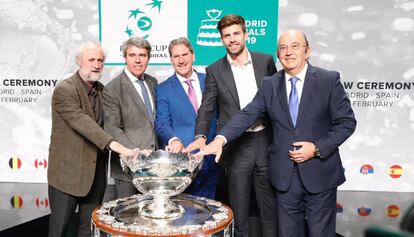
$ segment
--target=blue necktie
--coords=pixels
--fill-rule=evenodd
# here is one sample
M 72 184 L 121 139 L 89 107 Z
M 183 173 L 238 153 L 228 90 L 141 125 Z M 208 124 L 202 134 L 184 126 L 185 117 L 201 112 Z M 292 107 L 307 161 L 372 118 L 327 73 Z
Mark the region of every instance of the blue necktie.
M 144 100 L 144 103 L 146 107 L 147 112 L 150 118 L 152 119 L 152 109 L 149 95 L 147 90 L 144 84 L 144 80 L 142 79 L 137 80 L 137 81 L 141 88 L 142 95 Z
M 289 97 L 289 109 L 292 121 L 294 126 L 296 127 L 296 122 L 298 114 L 299 103 L 299 99 L 296 87 L 296 83 L 298 80 L 298 78 L 297 77 L 293 77 L 290 79 L 291 85 L 291 91 Z

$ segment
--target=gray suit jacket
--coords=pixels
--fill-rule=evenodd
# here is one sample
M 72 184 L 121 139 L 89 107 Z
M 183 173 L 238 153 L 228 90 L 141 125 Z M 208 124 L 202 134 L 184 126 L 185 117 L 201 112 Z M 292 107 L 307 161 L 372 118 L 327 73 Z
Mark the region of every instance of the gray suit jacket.
M 113 138 L 98 125 L 95 121 L 93 110 L 85 88 L 78 73 L 75 74 L 59 83 L 54 90 L 52 98 L 51 110 L 52 116 L 52 123 L 51 140 L 49 150 L 48 184 L 63 192 L 76 196 L 86 196 L 92 185 L 95 173 L 97 155 L 98 149 L 103 150 L 106 146 Z M 102 95 L 103 86 L 99 81 L 98 94 Z
M 153 118 L 149 117 L 144 103 L 130 80 L 124 71 L 106 85 L 104 90 L 103 97 L 104 120 L 105 128 L 115 139 L 123 145 L 131 149 L 135 148 L 156 150 L 158 146 L 156 136 L 154 130 L 154 125 L 155 109 Z M 119 158 L 117 155 L 111 157 L 111 174 L 113 178 L 127 181 L 129 180 L 120 167 Z M 153 99 L 155 97 L 154 88 L 158 83 L 156 79 L 148 74 L 143 74 L 149 88 Z M 157 104 L 153 100 L 154 105 Z

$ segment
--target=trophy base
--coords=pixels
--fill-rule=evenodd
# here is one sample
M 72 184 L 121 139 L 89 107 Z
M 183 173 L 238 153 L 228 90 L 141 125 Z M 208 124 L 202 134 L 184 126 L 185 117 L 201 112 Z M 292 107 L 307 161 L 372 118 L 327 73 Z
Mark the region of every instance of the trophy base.
M 139 214 L 144 217 L 154 219 L 176 219 L 182 216 L 184 212 L 184 208 L 180 205 L 176 204 L 168 199 L 161 202 L 160 202 L 156 199 L 152 199 L 154 200 L 141 201 L 143 202 L 139 204 L 143 206 L 139 208 Z
M 104 204 L 99 208 L 95 209 L 92 215 L 92 231 L 95 236 L 178 236 L 218 236 L 229 237 L 233 236 L 233 214 L 230 208 L 216 201 L 210 199 L 181 194 L 177 196 L 171 197 L 170 201 L 177 205 L 182 207 L 184 211 L 179 217 L 173 218 L 153 218 L 143 215 L 141 211 L 146 205 L 151 205 L 152 200 L 152 196 L 138 194 L 130 197 L 118 199 Z

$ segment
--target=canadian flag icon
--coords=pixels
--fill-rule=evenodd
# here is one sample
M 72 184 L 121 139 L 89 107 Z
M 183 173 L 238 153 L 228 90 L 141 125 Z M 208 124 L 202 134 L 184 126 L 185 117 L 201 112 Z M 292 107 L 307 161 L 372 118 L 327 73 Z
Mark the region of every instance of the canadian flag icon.
M 35 201 L 37 207 L 40 208 L 38 207 L 43 207 L 47 208 L 49 205 L 49 203 L 48 198 L 44 198 L 44 199 L 37 197 Z
M 34 164 L 34 165 L 38 170 L 38 168 L 42 168 L 46 169 L 47 167 L 47 160 L 45 159 L 35 159 Z

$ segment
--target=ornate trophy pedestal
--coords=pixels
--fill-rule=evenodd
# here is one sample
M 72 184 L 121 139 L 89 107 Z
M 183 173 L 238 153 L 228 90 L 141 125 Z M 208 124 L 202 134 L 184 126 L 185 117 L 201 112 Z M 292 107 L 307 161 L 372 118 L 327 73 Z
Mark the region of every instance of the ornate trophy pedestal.
M 219 202 L 210 199 L 183 194 L 172 197 L 170 201 L 184 209 L 182 215 L 170 218 L 149 218 L 141 211 L 144 206 L 152 202 L 152 196 L 139 194 L 129 197 L 119 199 L 105 203 L 100 207 L 94 210 L 92 217 L 92 229 L 95 237 L 124 236 L 214 236 L 218 236 L 229 237 L 233 236 L 233 214 L 230 208 Z

